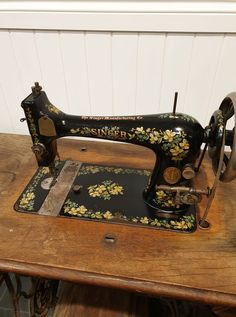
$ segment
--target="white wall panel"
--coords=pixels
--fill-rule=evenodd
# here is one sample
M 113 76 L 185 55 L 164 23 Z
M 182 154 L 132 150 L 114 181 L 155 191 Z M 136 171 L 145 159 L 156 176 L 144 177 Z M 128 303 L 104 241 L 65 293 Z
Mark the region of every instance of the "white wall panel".
M 118 32 L 94 32 L 68 31 L 0 30 L 0 110 L 5 115 L 0 117 L 1 132 L 8 132 L 27 133 L 27 126 L 18 121 L 23 115 L 20 105 L 23 98 L 28 95 L 34 82 L 39 80 L 51 101 L 61 109 L 74 114 L 89 115 L 107 115 L 144 114 L 171 111 L 175 91 L 179 91 L 178 111 L 183 111 L 196 117 L 203 125 L 207 124 L 213 111 L 218 108 L 221 101 L 226 94 L 236 89 L 235 73 L 236 69 L 236 34 L 222 34 L 142 33 Z
M 0 117 L 0 125 L 3 132 L 15 132 L 21 133 L 25 132 L 24 124 L 20 123 L 20 119 L 23 115 L 22 109 L 20 106 L 21 102 L 24 97 L 23 88 L 20 78 L 18 68 L 10 34 L 8 31 L 0 31 L 0 41 L 1 45 L 0 54 L 0 85 L 4 99 L 2 97 L 0 101 L 5 103 L 1 105 L 2 114 Z M 10 131 L 9 130 L 9 120 L 5 119 L 10 115 L 10 119 L 12 123 Z
M 113 104 L 114 114 L 128 115 L 136 112 L 136 103 L 137 81 L 137 64 L 138 42 L 139 37 L 138 34 L 128 33 L 112 33 L 112 56 L 113 94 Z
M 136 114 L 141 113 L 148 111 L 151 113 L 157 113 L 159 105 L 163 72 L 163 65 L 166 36 L 165 34 L 147 34 L 143 33 L 139 35 L 138 49 L 137 74 L 136 103 Z
M 224 37 L 224 39 L 218 66 L 216 73 L 215 82 L 214 80 L 210 101 L 210 105 L 219 105 L 222 100 L 222 96 L 226 96 L 229 92 L 236 91 L 236 63 L 235 59 L 236 53 L 236 35 L 228 35 Z M 209 109 L 208 111 L 208 117 L 209 115 Z M 233 123 L 231 122 L 231 128 Z
M 19 73 L 19 78 L 22 87 L 26 95 L 29 91 L 29 89 L 36 80 L 42 82 L 42 76 L 40 68 L 40 62 L 37 54 L 34 37 L 34 33 L 31 31 L 21 31 L 13 30 L 9 32 L 11 40 L 14 53 L 16 60 L 17 69 Z
M 193 45 L 195 36 L 193 35 L 168 34 L 167 36 L 164 55 L 164 59 L 163 72 L 160 104 L 159 108 L 159 112 L 168 112 L 172 111 L 174 98 L 174 93 L 177 92 L 179 93 L 178 97 L 178 101 L 177 110 L 182 113 L 184 106 L 184 102 L 190 67 L 191 60 L 192 56 Z
M 111 33 L 92 33 L 88 32 L 90 33 L 86 33 L 85 39 L 86 53 L 86 59 L 88 70 L 88 74 L 89 92 L 91 104 L 91 114 L 96 115 L 100 115 L 104 114 L 111 115 L 113 114 L 112 103 L 112 96 L 113 92 L 112 85 L 112 74 L 111 37 Z
M 91 102 L 89 93 L 88 72 L 87 58 L 85 46 L 85 36 L 84 32 L 65 32 L 61 31 L 60 34 L 60 43 L 61 49 L 64 68 L 65 82 L 67 92 L 68 96 L 68 111 L 72 113 L 77 114 L 86 115 L 91 114 Z M 57 105 L 60 107 L 60 104 Z
M 196 35 L 194 42 L 193 50 L 191 60 L 190 68 L 184 101 L 183 107 L 183 111 L 187 113 L 191 113 L 191 115 L 198 119 L 202 124 L 207 125 L 209 122 L 209 115 L 216 109 L 216 105 L 210 102 L 210 98 L 212 93 L 213 85 L 216 75 L 218 65 L 220 58 L 221 49 L 223 44 L 224 36 L 222 35 Z
M 59 34 L 58 32 L 42 31 L 35 31 L 35 39 L 37 51 L 38 52 L 40 68 L 42 73 L 42 83 L 46 91 L 47 90 L 50 101 L 55 105 L 60 105 L 60 108 L 64 111 L 68 111 L 68 93 L 66 87 L 64 67 L 63 62 Z

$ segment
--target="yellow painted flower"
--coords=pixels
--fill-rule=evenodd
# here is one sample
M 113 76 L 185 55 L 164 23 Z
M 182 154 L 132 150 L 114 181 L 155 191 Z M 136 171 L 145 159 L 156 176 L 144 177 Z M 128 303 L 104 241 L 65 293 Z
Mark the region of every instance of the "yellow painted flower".
M 41 171 L 43 175 L 44 174 L 45 174 L 49 173 L 49 167 L 43 167 Z
M 141 223 L 144 224 L 148 224 L 149 223 L 149 219 L 146 217 L 141 217 L 140 220 Z
M 104 218 L 108 220 L 112 219 L 113 217 L 112 213 L 110 211 L 106 211 L 103 215 Z
M 74 134 L 78 133 L 79 131 L 79 129 L 70 129 L 70 132 Z
M 64 207 L 64 211 L 65 213 L 69 213 L 70 209 L 68 206 L 66 207 Z
M 163 135 L 164 140 L 169 141 L 167 142 L 172 142 L 174 137 L 176 134 L 176 132 L 174 132 L 171 130 L 166 130 L 164 133 L 164 137 Z
M 171 225 L 169 223 L 165 223 L 162 225 L 166 228 L 171 228 Z
M 180 147 L 184 150 L 190 149 L 189 148 L 189 144 L 187 140 L 185 139 L 184 138 L 180 144 L 179 142 Z
M 123 187 L 118 185 L 117 183 L 112 183 L 111 185 L 111 181 L 104 181 L 102 184 L 98 185 L 89 186 L 88 188 L 88 192 L 91 197 L 99 197 L 104 199 L 105 200 L 110 200 L 112 195 L 123 195 Z
M 173 149 L 170 149 L 170 151 L 173 156 L 177 156 L 183 152 L 183 149 L 176 145 Z
M 143 170 L 143 175 L 148 176 L 150 176 L 151 172 L 147 170 Z
M 35 198 L 35 194 L 32 192 L 30 192 L 26 194 L 26 198 L 27 200 L 31 200 Z
M 171 221 L 171 223 L 174 227 L 176 229 L 188 229 L 188 226 L 185 221 L 181 221 L 179 222 L 175 221 Z
M 140 134 L 145 134 L 145 131 L 143 127 L 137 127 L 135 133 Z
M 115 168 L 114 171 L 115 174 L 118 174 L 122 172 L 122 168 Z
M 165 192 L 162 190 L 158 190 L 156 193 L 157 198 L 161 200 L 162 199 L 166 197 L 167 196 Z
M 89 170 L 94 174 L 99 172 L 99 168 L 97 167 L 91 167 Z
M 89 195 L 92 197 L 99 197 L 100 195 L 100 193 L 96 191 L 92 192 L 89 192 Z
M 87 208 L 83 205 L 82 205 L 77 208 L 77 209 L 80 215 L 81 213 L 81 215 L 85 214 L 86 210 L 87 212 Z
M 110 193 L 113 195 L 120 195 L 118 194 L 123 195 L 123 187 L 121 186 L 115 186 L 114 188 L 110 190 Z
M 158 131 L 154 131 L 149 135 L 150 139 L 149 140 L 151 144 L 155 144 L 156 142 L 160 143 L 162 139 Z
M 73 215 L 77 215 L 78 213 L 78 208 L 73 207 L 69 210 L 69 214 Z
M 95 212 L 94 214 L 95 218 L 99 219 L 103 219 L 102 218 L 101 212 Z
M 158 219 L 154 219 L 150 224 L 153 226 L 155 226 L 160 227 L 161 225 L 160 221 Z
M 174 207 L 175 205 L 174 201 L 170 199 L 164 203 L 167 207 Z
M 97 187 L 97 190 L 101 193 L 106 190 L 106 186 L 102 185 L 101 185 Z
M 27 206 L 29 202 L 29 200 L 27 198 L 23 197 L 20 201 L 20 206 L 23 207 Z

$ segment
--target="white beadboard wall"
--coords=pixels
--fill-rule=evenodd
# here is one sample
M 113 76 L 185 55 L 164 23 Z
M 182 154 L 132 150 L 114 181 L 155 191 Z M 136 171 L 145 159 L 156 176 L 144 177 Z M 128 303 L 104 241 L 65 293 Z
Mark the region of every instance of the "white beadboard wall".
M 155 1 L 144 3 L 140 1 L 126 2 L 102 2 L 99 8 L 99 1 L 91 2 L 67 2 L 67 6 L 55 6 L 64 3 L 56 1 L 34 2 L 34 8 L 30 1 L 14 1 L 8 2 L 0 1 L 0 132 L 19 133 L 28 133 L 26 125 L 18 120 L 24 115 L 19 103 L 29 94 L 34 81 L 39 81 L 52 103 L 66 112 L 81 115 L 123 115 L 171 112 L 175 90 L 179 92 L 178 111 L 190 114 L 197 118 L 203 126 L 207 125 L 211 114 L 220 104 L 225 95 L 232 91 L 236 91 L 236 8 L 234 3 L 209 2 L 207 9 L 202 2 L 187 4 L 172 2 L 169 7 Z M 162 19 L 163 23 L 153 22 L 153 16 Z M 179 24 L 180 19 L 183 14 L 186 24 Z M 127 14 L 133 18 L 127 23 Z M 106 13 L 106 23 L 101 19 Z M 60 27 L 57 25 L 60 18 Z

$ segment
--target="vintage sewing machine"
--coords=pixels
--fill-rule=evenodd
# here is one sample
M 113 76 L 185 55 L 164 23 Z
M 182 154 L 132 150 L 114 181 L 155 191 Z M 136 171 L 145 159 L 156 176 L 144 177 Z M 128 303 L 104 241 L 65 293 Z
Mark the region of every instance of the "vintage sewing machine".
M 229 94 L 222 102 L 218 110 L 214 112 L 207 127 L 203 128 L 197 120 L 188 115 L 176 112 L 177 92 L 175 96 L 173 111 L 169 113 L 150 115 L 111 117 L 74 116 L 63 113 L 49 101 L 46 94 L 36 82 L 31 93 L 22 103 L 31 136 L 33 143 L 32 149 L 39 165 L 39 169 L 16 203 L 15 209 L 19 211 L 34 212 L 41 214 L 71 216 L 87 219 L 121 221 L 161 228 L 192 232 L 196 227 L 196 214 L 194 206 L 200 202 L 202 194 L 208 196 L 208 202 L 204 216 L 199 223 L 201 227 L 209 227 L 206 219 L 215 191 L 218 180 L 228 183 L 236 177 L 236 160 L 235 129 L 226 130 L 227 121 L 235 115 L 236 99 L 236 93 Z M 156 163 L 153 171 L 88 165 L 74 162 L 62 162 L 55 159 L 58 155 L 57 146 L 57 139 L 66 136 L 89 137 L 130 143 L 146 147 L 154 151 L 156 155 Z M 212 165 L 216 175 L 215 181 L 212 187 L 193 188 L 192 181 L 196 176 L 207 148 L 212 161 Z M 119 202 L 120 197 L 130 211 L 126 215 L 123 205 Z M 227 156 L 224 150 L 226 144 L 231 147 L 231 153 Z M 125 193 L 128 185 L 130 193 L 130 199 Z M 107 204 L 104 208 L 97 204 L 102 201 Z M 205 143 L 204 149 L 201 154 L 201 145 Z M 39 198 L 35 203 L 37 194 Z M 94 201 L 93 205 L 87 206 Z M 116 210 L 111 211 L 115 206 Z

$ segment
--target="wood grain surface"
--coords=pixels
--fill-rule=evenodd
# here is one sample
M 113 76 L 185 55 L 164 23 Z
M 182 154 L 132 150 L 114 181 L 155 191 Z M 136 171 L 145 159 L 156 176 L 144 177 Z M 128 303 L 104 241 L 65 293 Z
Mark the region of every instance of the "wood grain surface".
M 124 289 L 131 291 L 140 292 L 155 296 L 164 296 L 182 298 L 220 305 L 236 306 L 236 182 L 219 185 L 209 218 L 211 225 L 209 230 L 198 229 L 195 233 L 188 234 L 154 230 L 123 225 L 110 224 L 19 213 L 13 211 L 13 206 L 21 192 L 25 187 L 37 168 L 34 156 L 30 149 L 31 144 L 30 137 L 1 134 L 0 142 L 0 270 L 16 272 L 27 275 L 33 275 L 70 281 Z M 93 142 L 64 139 L 59 141 L 59 150 L 62 159 L 75 159 L 85 162 L 143 168 L 152 168 L 154 163 L 154 154 L 145 148 L 130 145 L 104 142 Z M 196 186 L 205 187 L 212 184 L 213 178 L 210 162 L 206 159 L 196 182 Z M 103 238 L 107 233 L 116 235 L 117 239 L 115 244 L 105 244 Z M 199 213 L 203 212 L 206 201 L 202 200 L 199 207 Z M 85 147 L 87 151 L 79 151 Z
M 146 297 L 127 292 L 120 290 L 94 286 L 64 282 L 59 293 L 59 298 L 53 316 L 56 317 L 95 317 L 148 317 L 148 302 Z

